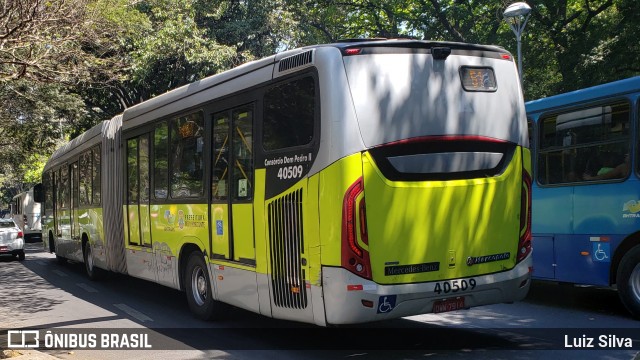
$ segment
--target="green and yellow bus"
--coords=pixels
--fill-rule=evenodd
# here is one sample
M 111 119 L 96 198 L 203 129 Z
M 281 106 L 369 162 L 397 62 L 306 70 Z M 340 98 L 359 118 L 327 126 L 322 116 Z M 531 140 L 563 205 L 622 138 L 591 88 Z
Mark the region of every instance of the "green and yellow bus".
M 105 270 L 125 274 L 185 291 L 191 309 L 199 318 L 217 318 L 224 302 L 267 316 L 321 325 L 358 323 L 521 300 L 529 290 L 531 266 L 530 204 L 531 170 L 524 102 L 513 57 L 501 47 L 457 43 L 404 40 L 370 40 L 313 46 L 283 52 L 198 81 L 144 102 L 96 126 L 56 151 L 45 166 L 43 220 L 45 246 L 60 259 L 84 262 L 89 277 L 96 278 Z

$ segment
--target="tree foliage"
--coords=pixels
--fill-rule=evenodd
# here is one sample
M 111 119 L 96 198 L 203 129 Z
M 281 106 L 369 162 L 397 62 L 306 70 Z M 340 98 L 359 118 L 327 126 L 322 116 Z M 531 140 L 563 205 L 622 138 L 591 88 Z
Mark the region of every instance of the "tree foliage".
M 15 186 L 37 167 L 39 153 L 47 158 L 60 139 L 80 133 L 100 121 L 109 118 L 138 103 L 170 90 L 249 61 L 291 48 L 352 38 L 410 38 L 500 45 L 516 55 L 516 39 L 501 15 L 511 0 L 174 0 L 0 0 L 0 100 L 5 106 L 0 111 L 0 143 L 12 154 L 0 160 L 3 178 Z M 526 99 L 533 99 L 637 75 L 640 71 L 637 59 L 640 54 L 640 9 L 634 0 L 527 0 L 533 11 L 523 36 L 524 88 Z
M 114 67 L 120 65 L 115 59 L 107 56 L 112 46 L 110 41 L 114 28 L 100 10 L 100 3 L 90 0 L 2 0 L 2 7 L 0 15 L 0 81 L 4 82 L 23 78 L 39 82 L 52 82 L 70 84 L 93 80 L 96 72 L 102 74 Z
M 524 83 L 526 99 L 533 99 L 573 90 L 640 74 L 640 66 L 631 60 L 640 56 L 640 44 L 638 40 L 640 11 L 634 0 L 529 0 L 529 5 L 534 9 L 523 36 Z M 352 1 L 322 0 L 318 1 L 306 1 L 297 6 L 296 17 L 311 41 L 334 41 L 345 38 L 380 37 L 413 37 L 419 39 L 453 41 L 501 45 L 515 54 L 516 44 L 515 37 L 503 19 L 502 12 L 513 1 L 507 0 L 480 1 L 476 0 L 358 0 Z
M 76 122 L 91 118 L 85 109 L 83 99 L 57 84 L 45 84 L 33 83 L 24 79 L 19 81 L 4 84 L 0 89 L 0 96 L 3 100 L 3 105 L 0 109 L 0 146 L 3 150 L 0 162 L 0 181 L 7 189 L 11 190 L 8 195 L 12 196 L 29 186 L 34 184 L 45 161 L 55 148 L 68 138 L 67 135 L 80 125 Z

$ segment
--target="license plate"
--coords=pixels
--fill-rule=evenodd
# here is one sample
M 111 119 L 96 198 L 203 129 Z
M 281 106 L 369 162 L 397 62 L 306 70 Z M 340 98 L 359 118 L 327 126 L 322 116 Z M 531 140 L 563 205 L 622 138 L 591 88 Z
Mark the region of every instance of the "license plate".
M 453 311 L 458 310 L 466 308 L 465 307 L 464 297 L 456 297 L 458 298 L 453 298 L 442 300 L 436 301 L 433 306 L 432 313 L 439 313 Z

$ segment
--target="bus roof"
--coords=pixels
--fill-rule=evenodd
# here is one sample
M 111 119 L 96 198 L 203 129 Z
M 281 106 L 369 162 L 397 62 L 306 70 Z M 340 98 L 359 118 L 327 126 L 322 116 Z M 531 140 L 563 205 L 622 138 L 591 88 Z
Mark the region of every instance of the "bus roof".
M 569 105 L 577 105 L 584 102 L 589 102 L 600 99 L 608 98 L 612 96 L 621 95 L 633 92 L 640 90 L 640 75 L 626 79 L 612 82 L 587 88 L 526 102 L 525 105 L 527 113 L 530 113 L 551 110 Z
M 325 46 L 337 47 L 342 50 L 353 47 L 388 47 L 403 48 L 426 49 L 431 49 L 435 47 L 449 47 L 453 49 L 473 50 L 482 51 L 488 51 L 506 53 L 509 52 L 500 46 L 490 45 L 484 45 L 468 43 L 439 41 L 402 39 L 348 39 L 336 43 L 310 46 L 303 49 Z
M 192 95 L 206 90 L 234 79 L 238 77 L 274 63 L 274 55 L 260 60 L 249 62 L 234 68 L 202 79 L 188 84 L 154 97 L 125 110 L 123 114 L 123 123 L 129 120 L 145 114 L 156 109 L 176 102 Z
M 172 105 L 172 109 L 177 112 L 195 104 L 185 103 L 180 106 L 173 106 L 181 100 L 223 84 L 227 83 L 242 76 L 262 69 L 283 59 L 315 48 L 330 47 L 339 48 L 343 53 L 346 49 L 354 47 L 371 48 L 376 47 L 422 49 L 431 49 L 435 47 L 448 47 L 455 51 L 460 50 L 468 52 L 487 53 L 503 53 L 511 55 L 508 51 L 501 47 L 492 45 L 482 45 L 466 43 L 418 40 L 402 39 L 351 39 L 336 43 L 313 45 L 286 51 L 257 60 L 249 62 L 229 70 L 201 79 L 152 98 L 127 109 L 123 112 L 123 126 L 132 119 L 140 117 L 162 107 Z
M 103 131 L 107 126 L 108 120 L 105 120 L 95 125 L 91 128 L 55 150 L 45 166 L 44 171 L 48 170 L 52 167 L 64 162 L 66 159 L 65 155 L 70 152 L 74 153 L 83 151 L 87 148 L 101 143 L 101 135 Z

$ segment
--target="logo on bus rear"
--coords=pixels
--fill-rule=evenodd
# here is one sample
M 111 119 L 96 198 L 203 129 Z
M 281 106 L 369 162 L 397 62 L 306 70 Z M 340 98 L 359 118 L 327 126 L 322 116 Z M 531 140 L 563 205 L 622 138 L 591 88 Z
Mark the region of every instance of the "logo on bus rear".
M 432 262 L 430 263 L 415 264 L 409 265 L 393 266 L 389 266 L 385 267 L 385 276 L 400 275 L 410 274 L 414 273 L 431 272 L 439 270 L 439 262 Z
M 495 254 L 483 256 L 475 257 L 468 257 L 466 262 L 468 266 L 472 266 L 472 265 L 492 262 L 504 260 L 506 260 L 510 258 L 510 253 L 508 252 L 504 252 L 506 253 Z

